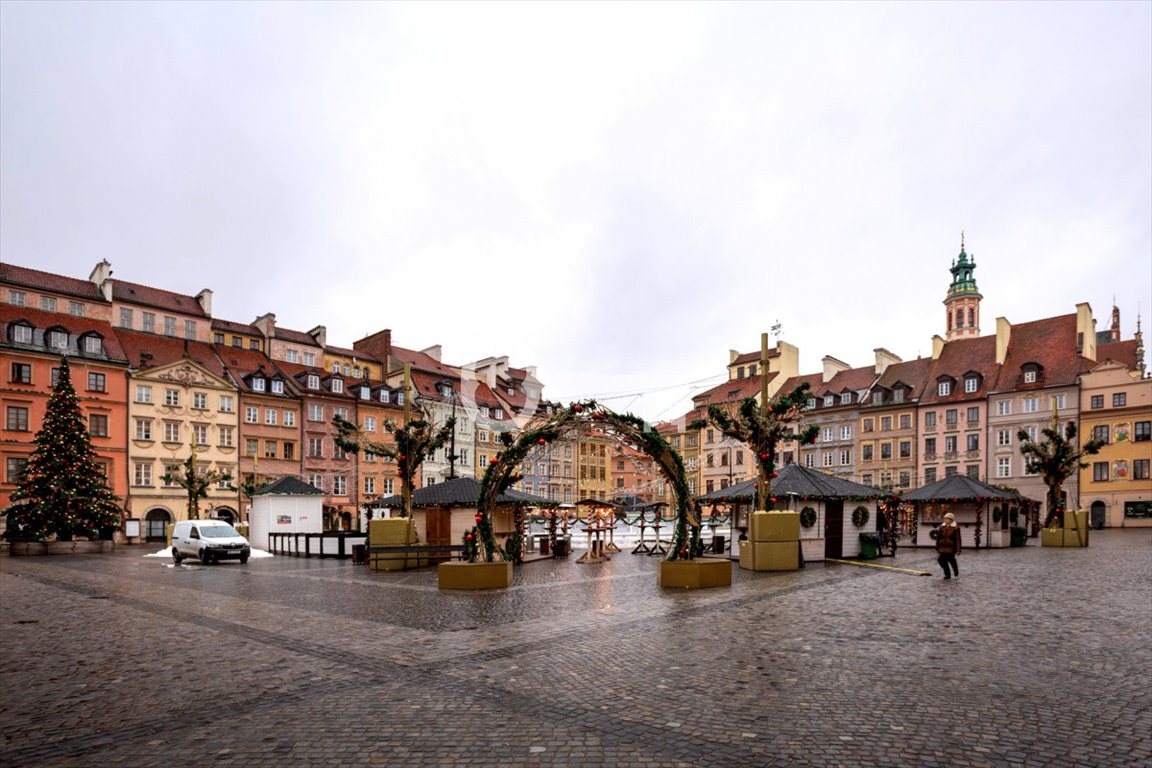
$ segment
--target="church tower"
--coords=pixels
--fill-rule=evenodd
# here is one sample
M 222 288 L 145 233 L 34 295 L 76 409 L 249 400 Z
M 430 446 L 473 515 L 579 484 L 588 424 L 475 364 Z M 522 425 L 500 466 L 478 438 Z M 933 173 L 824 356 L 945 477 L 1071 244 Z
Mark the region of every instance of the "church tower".
M 946 310 L 946 341 L 962 338 L 977 337 L 980 333 L 980 301 L 982 297 L 978 290 L 973 274 L 976 264 L 964 250 L 964 237 L 962 232 L 960 254 L 951 266 L 952 282 L 948 290 L 944 303 Z

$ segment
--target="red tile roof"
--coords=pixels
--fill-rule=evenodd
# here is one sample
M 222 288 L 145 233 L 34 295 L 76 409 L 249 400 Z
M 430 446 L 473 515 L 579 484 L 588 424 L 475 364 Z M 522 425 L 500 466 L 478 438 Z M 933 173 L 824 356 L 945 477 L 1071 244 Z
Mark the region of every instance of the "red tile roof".
M 259 337 L 263 335 L 259 329 L 253 325 L 236 322 L 217 318 L 213 318 L 211 324 L 212 329 L 236 333 L 240 333 L 252 336 Z
M 278 340 L 286 341 L 290 343 L 303 344 L 319 348 L 320 346 L 314 337 L 307 333 L 302 332 L 277 326 L 274 331 L 274 338 Z
M 0 322 L 6 332 L 8 324 L 17 320 L 25 320 L 39 331 L 57 327 L 65 329 L 71 335 L 71 346 L 74 347 L 78 336 L 94 332 L 103 338 L 104 356 L 97 356 L 75 351 L 69 353 L 87 359 L 106 359 L 112 362 L 127 362 L 128 358 L 115 333 L 107 322 L 85 317 L 79 317 L 64 313 L 52 313 L 26 307 L 18 307 L 0 303 Z M 2 342 L 7 343 L 8 336 L 4 334 Z M 55 352 L 44 348 L 44 352 Z
M 113 279 L 113 299 L 120 302 L 148 306 L 173 312 L 200 317 L 207 317 L 198 300 L 193 296 L 185 295 L 138 284 Z
M 876 380 L 875 366 L 869 366 L 839 371 L 826 383 L 812 384 L 812 391 L 818 397 L 828 394 L 838 395 L 845 392 L 856 392 L 869 389 Z
M 708 390 L 697 394 L 692 397 L 693 403 L 697 408 L 705 408 L 709 405 L 737 402 L 749 397 L 755 397 L 761 392 L 762 380 L 760 376 L 749 377 L 726 381 Z M 769 383 L 780 374 L 772 372 L 768 374 Z
M 939 357 L 932 362 L 926 378 L 926 384 L 920 398 L 921 403 L 947 403 L 984 399 L 996 384 L 999 368 L 995 362 L 996 336 L 986 336 L 976 338 L 955 339 L 944 344 Z M 979 373 L 983 379 L 976 393 L 964 393 L 963 376 L 971 372 Z M 948 396 L 939 396 L 937 386 L 938 380 L 945 376 L 953 378 L 956 382 Z
M 437 360 L 426 353 L 393 346 L 392 353 L 402 363 L 406 362 L 410 364 L 414 373 L 420 371 L 431 373 L 443 378 L 459 379 L 460 375 L 456 369 Z
M 356 359 L 358 360 L 381 365 L 383 361 L 373 355 L 352 349 L 327 345 L 324 350 L 330 353 Z
M 261 352 L 253 350 L 225 345 L 215 345 L 215 352 L 229 372 L 239 388 L 248 391 L 252 391 L 245 377 L 261 371 L 269 378 L 280 378 L 288 382 L 286 389 L 290 391 L 294 389 L 297 382 L 290 376 L 282 371 L 266 356 Z M 271 392 L 265 391 L 258 393 L 271 395 Z
M 1140 362 L 1137 353 L 1137 343 L 1134 338 L 1126 341 L 1112 342 L 1097 345 L 1096 363 L 1085 360 L 1085 370 L 1089 370 L 1097 364 L 1106 360 L 1111 360 L 1124 366 L 1131 370 L 1136 370 Z
M 41 291 L 64 294 L 102 303 L 106 303 L 99 289 L 90 281 L 72 278 L 6 263 L 0 263 L 0 283 L 31 288 Z
M 1082 366 L 1082 357 L 1077 351 L 1077 318 L 1074 313 L 1055 317 L 1012 325 L 1004 364 L 1000 367 L 998 380 L 991 391 L 1004 392 L 1056 386 L 1074 385 Z M 1022 366 L 1028 363 L 1035 363 L 1043 368 L 1035 384 L 1024 384 L 1022 374 Z
M 887 367 L 875 386 L 882 389 L 893 390 L 899 385 L 904 385 L 910 388 L 908 399 L 914 401 L 918 399 L 926 386 L 927 376 L 932 364 L 932 358 L 928 357 L 891 364 Z
M 150 369 L 174 363 L 187 357 L 218 377 L 228 379 L 225 369 L 213 346 L 206 343 L 166 336 L 116 328 L 115 333 L 125 351 L 129 365 L 134 368 Z

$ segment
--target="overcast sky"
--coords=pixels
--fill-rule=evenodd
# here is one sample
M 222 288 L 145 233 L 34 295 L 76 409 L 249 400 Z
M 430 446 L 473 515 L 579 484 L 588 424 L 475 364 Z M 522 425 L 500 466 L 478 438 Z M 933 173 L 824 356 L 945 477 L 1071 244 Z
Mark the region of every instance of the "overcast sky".
M 101 258 L 111 261 L 117 278 L 187 293 L 213 289 L 216 316 L 245 323 L 268 311 L 296 331 L 326 324 L 330 343 L 342 346 L 387 326 L 400 346 L 417 349 L 440 343 L 449 364 L 506 354 L 514 366 L 535 365 L 551 399 L 613 396 L 605 404 L 653 419 L 676 418 L 691 406 L 687 396 L 720 380 L 731 349 L 758 351 L 761 333 L 780 323 L 780 338 L 800 348 L 802 373 L 818 371 L 825 354 L 862 367 L 880 345 L 907 359 L 931 353 L 931 335 L 945 332 L 942 304 L 963 230 L 982 294 L 982 332 L 993 333 L 998 315 L 1018 323 L 1071 312 L 1088 301 L 1102 327 L 1116 298 L 1126 339 L 1152 310 L 1152 6 L 1149 2 L 713 3 L 26 3 L 0 2 L 0 260 L 83 278 Z

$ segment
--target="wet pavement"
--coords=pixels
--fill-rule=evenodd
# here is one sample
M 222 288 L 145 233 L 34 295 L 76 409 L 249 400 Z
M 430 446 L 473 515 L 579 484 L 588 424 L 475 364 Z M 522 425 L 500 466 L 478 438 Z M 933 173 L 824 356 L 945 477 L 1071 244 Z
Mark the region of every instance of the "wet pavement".
M 659 589 L 656 558 L 624 552 L 599 565 L 549 559 L 517 568 L 510 590 L 442 593 L 432 569 L 384 574 L 347 561 L 277 557 L 205 567 L 146 556 L 155 546 L 122 546 L 106 556 L 0 557 L 0 766 L 47 766 L 755 766 L 1150 766 L 1152 754 L 1152 530 L 1095 531 L 1088 550 L 1027 548 L 964 552 L 959 580 L 943 581 L 929 550 L 905 550 L 865 565 L 811 563 L 796 573 L 753 573 L 735 568 L 732 587 L 691 591 Z

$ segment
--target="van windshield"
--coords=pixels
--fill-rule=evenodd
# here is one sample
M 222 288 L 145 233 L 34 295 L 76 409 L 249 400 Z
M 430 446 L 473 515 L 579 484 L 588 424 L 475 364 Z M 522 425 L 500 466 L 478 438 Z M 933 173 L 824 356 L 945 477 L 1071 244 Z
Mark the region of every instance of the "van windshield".
M 208 538 L 222 538 L 235 537 L 239 535 L 237 531 L 230 525 L 226 523 L 220 522 L 221 523 L 201 524 L 199 527 L 201 536 Z

